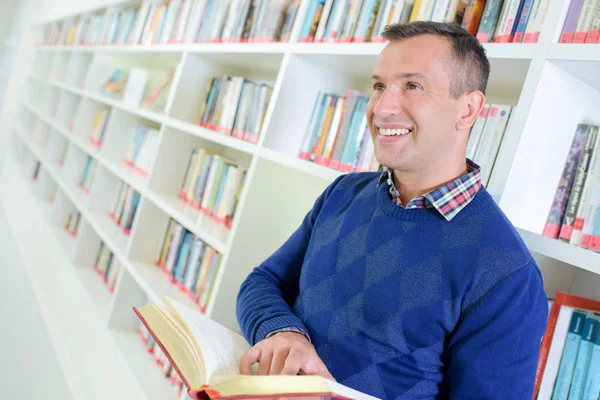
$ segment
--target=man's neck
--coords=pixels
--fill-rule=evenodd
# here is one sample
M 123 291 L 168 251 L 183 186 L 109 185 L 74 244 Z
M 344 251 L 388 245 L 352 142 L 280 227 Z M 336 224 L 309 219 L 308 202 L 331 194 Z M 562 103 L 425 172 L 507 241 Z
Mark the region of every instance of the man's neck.
M 439 164 L 431 164 L 427 169 L 417 171 L 393 170 L 394 183 L 400 195 L 403 204 L 406 204 L 414 198 L 421 195 L 428 193 L 464 175 L 468 172 L 466 161 L 463 157 L 462 161 L 458 161 L 442 166 Z

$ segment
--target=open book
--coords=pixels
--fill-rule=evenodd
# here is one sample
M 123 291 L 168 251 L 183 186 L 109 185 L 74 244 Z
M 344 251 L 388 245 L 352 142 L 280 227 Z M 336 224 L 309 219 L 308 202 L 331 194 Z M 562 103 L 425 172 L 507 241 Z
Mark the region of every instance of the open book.
M 291 376 L 278 375 L 274 376 L 244 376 L 239 373 L 240 358 L 250 347 L 243 337 L 231 331 L 198 312 L 169 298 L 164 296 L 167 306 L 151 305 L 133 309 L 167 357 L 183 381 L 193 399 L 249 398 L 298 397 L 307 398 L 374 399 L 375 398 L 322 377 L 305 375 Z

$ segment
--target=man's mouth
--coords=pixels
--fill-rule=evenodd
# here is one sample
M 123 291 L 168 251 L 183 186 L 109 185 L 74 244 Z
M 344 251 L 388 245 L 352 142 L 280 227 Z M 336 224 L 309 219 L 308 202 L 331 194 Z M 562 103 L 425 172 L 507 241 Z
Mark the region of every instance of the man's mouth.
M 379 128 L 379 134 L 383 136 L 402 136 L 407 135 L 412 132 L 412 129 L 403 128 L 401 129 L 389 129 Z

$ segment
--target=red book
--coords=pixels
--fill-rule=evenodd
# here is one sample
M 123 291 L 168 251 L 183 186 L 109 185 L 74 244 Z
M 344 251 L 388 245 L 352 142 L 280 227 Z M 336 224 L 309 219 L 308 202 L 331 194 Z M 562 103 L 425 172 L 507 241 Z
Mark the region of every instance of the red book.
M 165 355 L 183 382 L 190 396 L 195 399 L 224 399 L 228 398 L 243 399 L 290 399 L 294 398 L 311 399 L 360 399 L 370 400 L 375 398 L 323 377 L 314 375 L 261 375 L 239 375 L 239 357 L 251 348 L 243 337 L 220 325 L 189 306 L 185 306 L 163 295 L 164 305 L 153 304 L 133 309 Z
M 542 341 L 536 374 L 533 400 L 536 397 L 541 384 L 542 379 L 549 353 L 561 305 L 595 311 L 600 311 L 600 301 L 574 295 L 562 292 L 557 292 L 550 311 L 546 331 Z

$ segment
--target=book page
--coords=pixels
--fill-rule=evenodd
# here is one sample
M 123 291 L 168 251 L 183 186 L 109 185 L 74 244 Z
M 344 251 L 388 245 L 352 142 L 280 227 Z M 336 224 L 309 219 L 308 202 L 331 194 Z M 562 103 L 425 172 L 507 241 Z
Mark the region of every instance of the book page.
M 235 375 L 239 374 L 239 365 L 241 357 L 250 347 L 246 340 L 241 336 L 220 325 L 199 312 L 181 304 L 165 296 L 163 297 L 175 312 L 179 314 L 184 321 L 186 327 L 196 340 L 204 358 L 204 367 L 207 381 L 210 382 L 211 378 L 226 375 Z

